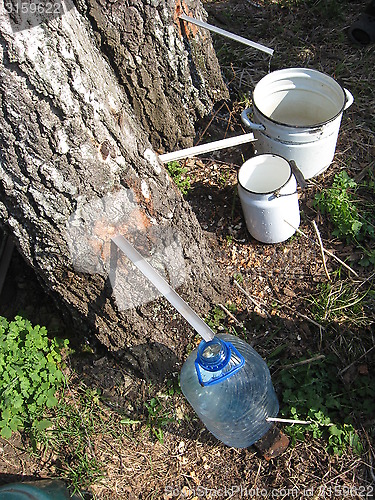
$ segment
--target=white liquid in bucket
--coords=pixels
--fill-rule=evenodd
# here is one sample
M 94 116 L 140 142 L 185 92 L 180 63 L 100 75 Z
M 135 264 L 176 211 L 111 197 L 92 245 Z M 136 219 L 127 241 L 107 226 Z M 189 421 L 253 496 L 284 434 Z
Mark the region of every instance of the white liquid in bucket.
M 257 86 L 254 91 L 254 100 L 259 110 L 267 117 L 281 124 L 292 126 L 311 127 L 323 124 L 336 118 L 343 110 L 345 103 L 345 94 L 341 86 L 331 78 L 315 71 L 302 71 L 300 75 L 297 70 L 282 70 L 276 73 L 280 75 L 280 80 L 272 80 L 268 84 Z
M 294 89 L 286 91 L 278 91 L 267 98 L 261 108 L 262 112 L 271 119 L 277 122 L 291 126 L 312 127 L 326 122 L 337 116 L 341 112 L 342 106 L 338 105 L 338 102 L 329 98 L 329 95 L 322 94 L 311 90 L 301 90 Z
M 258 154 L 274 153 L 288 160 L 294 160 L 306 180 L 314 177 L 324 171 L 333 160 L 343 111 L 347 109 L 353 102 L 353 97 L 348 90 L 343 88 L 331 77 L 315 70 L 304 68 L 289 68 L 270 73 L 261 79 L 256 86 L 253 93 L 253 109 L 244 110 L 242 114 L 242 120 L 249 128 L 254 130 L 254 135 L 257 140 L 256 147 Z
M 292 174 L 289 163 L 280 157 L 273 155 L 261 155 L 251 159 L 242 166 L 239 172 L 238 181 L 243 188 L 253 193 L 260 194 L 265 194 L 273 192 L 283 187 L 288 181 Z
M 280 156 L 268 154 L 264 154 L 249 159 L 241 167 L 238 174 L 238 191 L 248 231 L 257 240 L 266 243 L 276 243 L 284 241 L 294 234 L 295 230 L 299 226 L 300 220 L 296 180 L 291 170 L 289 162 Z

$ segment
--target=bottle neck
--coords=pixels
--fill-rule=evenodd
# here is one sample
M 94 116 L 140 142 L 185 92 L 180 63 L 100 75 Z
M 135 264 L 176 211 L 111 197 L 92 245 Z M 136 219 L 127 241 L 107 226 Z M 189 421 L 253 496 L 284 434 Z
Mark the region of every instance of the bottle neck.
M 224 341 L 215 337 L 214 339 L 208 342 L 202 341 L 199 345 L 197 355 L 197 361 L 200 366 L 205 370 L 212 372 L 216 371 L 221 370 L 227 365 L 231 357 L 231 352 L 229 348 Z

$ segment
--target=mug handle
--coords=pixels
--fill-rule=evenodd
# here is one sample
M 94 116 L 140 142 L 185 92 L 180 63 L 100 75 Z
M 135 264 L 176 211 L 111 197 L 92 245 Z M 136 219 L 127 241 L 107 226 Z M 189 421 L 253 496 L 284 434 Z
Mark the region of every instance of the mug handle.
M 298 184 L 300 185 L 301 189 L 303 189 L 306 187 L 307 183 L 301 171 L 297 166 L 295 161 L 294 160 L 290 160 L 289 163 L 291 167 L 292 172 L 294 175 L 296 179 Z
M 245 108 L 241 114 L 241 119 L 244 124 L 245 125 L 253 130 L 257 130 L 262 131 L 266 130 L 266 128 L 265 126 L 261 124 L 252 123 L 248 116 L 249 113 L 251 113 L 251 108 Z
M 354 102 L 354 98 L 350 91 L 345 88 L 343 88 L 346 98 L 346 102 L 344 108 L 344 110 L 348 109 L 353 103 Z

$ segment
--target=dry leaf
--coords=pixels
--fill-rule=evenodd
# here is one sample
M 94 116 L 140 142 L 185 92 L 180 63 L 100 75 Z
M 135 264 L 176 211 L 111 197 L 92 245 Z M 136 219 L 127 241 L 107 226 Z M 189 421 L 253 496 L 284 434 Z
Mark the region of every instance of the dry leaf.
M 358 366 L 358 373 L 361 375 L 367 375 L 369 374 L 369 370 L 367 365 L 363 364 Z
M 295 292 L 293 292 L 290 288 L 286 287 L 283 290 L 284 294 L 289 297 L 291 298 L 295 298 L 297 296 Z

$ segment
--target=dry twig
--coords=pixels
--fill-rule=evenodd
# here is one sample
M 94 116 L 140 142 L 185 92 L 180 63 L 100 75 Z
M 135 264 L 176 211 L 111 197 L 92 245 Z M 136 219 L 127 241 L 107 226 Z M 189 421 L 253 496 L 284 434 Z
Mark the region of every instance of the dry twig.
M 279 369 L 290 369 L 299 366 L 311 363 L 317 361 L 325 359 L 325 355 L 318 355 L 311 358 L 294 363 L 286 365 L 284 365 Z
M 323 248 L 323 251 L 328 255 L 335 259 L 337 261 L 353 274 L 358 277 L 358 275 L 353 269 L 331 252 Z M 295 227 L 286 220 L 283 220 L 294 229 L 295 229 L 297 233 L 302 235 L 315 244 L 318 245 L 318 243 L 310 238 L 309 236 L 298 228 Z
M 370 352 L 374 349 L 375 349 L 375 346 L 373 346 L 369 349 L 365 351 L 367 352 L 364 353 L 357 359 L 343 369 L 338 373 L 339 376 L 346 372 L 349 369 Z
M 295 309 L 281 301 L 273 297 L 273 300 L 279 304 L 293 312 L 293 313 L 309 322 L 320 328 L 320 330 L 325 330 L 325 328 L 319 323 L 307 316 L 301 313 Z
M 223 304 L 219 303 L 218 306 L 239 326 L 242 328 L 244 328 L 244 327 L 243 323 L 238 320 Z
M 240 286 L 238 282 L 235 280 L 234 279 L 234 283 L 243 294 L 247 297 L 249 301 L 257 307 L 264 312 L 268 319 L 272 318 L 271 317 L 270 315 L 262 305 L 252 297 L 248 294 L 244 288 Z
M 324 249 L 320 233 L 316 223 L 314 219 L 312 222 L 312 223 L 317 236 L 321 252 L 322 259 L 324 270 L 328 280 L 331 281 L 331 280 L 326 264 L 324 252 Z

